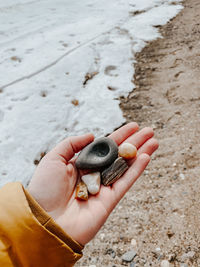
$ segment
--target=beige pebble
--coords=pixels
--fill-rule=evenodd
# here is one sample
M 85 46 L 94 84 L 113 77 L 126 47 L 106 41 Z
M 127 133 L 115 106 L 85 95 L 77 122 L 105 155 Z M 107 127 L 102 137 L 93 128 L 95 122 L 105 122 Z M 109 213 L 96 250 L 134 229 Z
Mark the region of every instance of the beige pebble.
M 100 183 L 101 179 L 100 172 L 95 172 L 93 173 L 87 174 L 82 176 L 81 178 L 84 183 L 85 183 L 90 194 L 94 195 L 98 193 L 100 189 Z
M 103 233 L 101 233 L 100 236 L 101 241 L 103 241 L 105 237 L 105 234 Z
M 129 143 L 123 143 L 123 144 L 119 146 L 118 151 L 119 156 L 123 157 L 125 159 L 131 159 L 135 157 L 136 157 L 137 153 L 137 148 L 133 145 Z
M 137 247 L 137 241 L 134 239 L 131 240 L 131 244 L 133 247 Z

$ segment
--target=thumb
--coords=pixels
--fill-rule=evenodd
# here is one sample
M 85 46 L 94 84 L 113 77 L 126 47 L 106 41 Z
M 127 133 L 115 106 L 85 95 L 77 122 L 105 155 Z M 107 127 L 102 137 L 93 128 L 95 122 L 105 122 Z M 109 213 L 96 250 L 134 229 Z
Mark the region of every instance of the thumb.
M 79 136 L 74 136 L 67 138 L 58 144 L 54 149 L 49 152 L 49 156 L 54 157 L 58 156 L 58 155 L 62 157 L 67 161 L 69 161 L 75 154 L 76 153 L 83 149 L 83 148 L 94 140 L 94 135 L 90 133 L 87 134 Z

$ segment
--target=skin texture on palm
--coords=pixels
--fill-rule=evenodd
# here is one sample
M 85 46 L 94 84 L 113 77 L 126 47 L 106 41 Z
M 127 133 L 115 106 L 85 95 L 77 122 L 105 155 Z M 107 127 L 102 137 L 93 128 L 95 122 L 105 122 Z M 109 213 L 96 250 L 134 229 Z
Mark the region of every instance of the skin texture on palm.
M 150 160 L 150 155 L 158 148 L 158 144 L 157 140 L 153 138 L 154 134 L 152 128 L 144 128 L 138 132 L 138 125 L 134 122 L 126 125 L 115 131 L 109 136 L 119 145 L 125 141 L 131 143 L 137 147 L 138 153 L 136 159 L 129 161 L 129 168 L 123 176 L 111 186 L 101 186 L 100 192 L 95 196 L 90 195 L 88 201 L 80 201 L 75 198 L 75 187 L 80 174 L 74 165 L 74 155 L 94 140 L 93 134 L 88 134 L 81 136 L 71 137 L 66 139 L 60 143 L 43 158 L 37 168 L 28 188 L 29 191 L 36 200 L 64 230 L 68 234 L 81 244 L 84 245 L 90 241 L 94 237 L 106 220 L 111 212 L 124 195 L 130 188 L 147 166 Z

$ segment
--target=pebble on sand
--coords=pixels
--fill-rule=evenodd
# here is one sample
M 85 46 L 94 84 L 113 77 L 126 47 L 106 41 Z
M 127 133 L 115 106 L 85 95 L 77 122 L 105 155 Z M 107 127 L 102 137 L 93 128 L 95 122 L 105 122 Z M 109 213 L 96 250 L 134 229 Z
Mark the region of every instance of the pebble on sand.
M 105 237 L 105 233 L 101 233 L 100 236 L 100 240 L 103 241 Z
M 170 264 L 168 260 L 162 260 L 161 263 L 161 267 L 170 267 Z
M 134 239 L 131 240 L 131 244 L 133 247 L 137 247 L 137 241 Z
M 179 174 L 179 175 L 182 180 L 186 179 L 185 178 L 185 175 L 182 173 Z
M 124 254 L 122 256 L 122 260 L 127 262 L 131 262 L 133 260 L 137 253 L 133 250 L 129 250 L 131 251 L 128 251 Z

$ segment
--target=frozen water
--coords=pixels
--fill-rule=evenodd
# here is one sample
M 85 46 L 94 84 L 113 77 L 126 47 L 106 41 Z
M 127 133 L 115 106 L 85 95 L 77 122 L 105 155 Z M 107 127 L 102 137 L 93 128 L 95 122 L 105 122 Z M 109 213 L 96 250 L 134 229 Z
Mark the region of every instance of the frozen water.
M 0 2 L 0 186 L 9 181 L 20 180 L 25 186 L 30 179 L 35 168 L 34 161 L 39 160 L 42 152 L 46 152 L 62 139 L 71 135 L 78 135 L 89 131 L 98 136 L 108 133 L 123 123 L 124 119 L 120 109 L 118 97 L 127 94 L 135 88 L 132 81 L 134 73 L 134 55 L 144 47 L 147 42 L 161 36 L 155 26 L 166 24 L 168 20 L 175 16 L 182 8 L 180 1 L 160 0 L 82 0 L 9 0 Z

